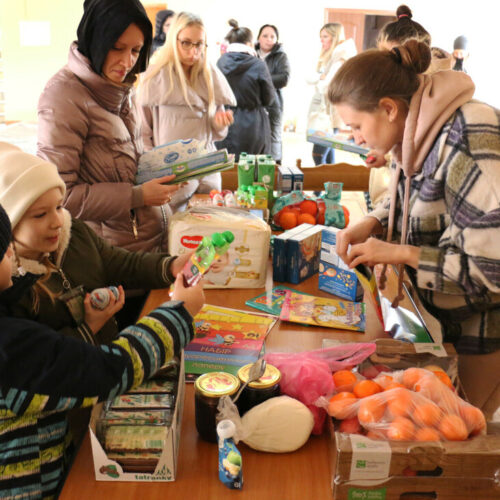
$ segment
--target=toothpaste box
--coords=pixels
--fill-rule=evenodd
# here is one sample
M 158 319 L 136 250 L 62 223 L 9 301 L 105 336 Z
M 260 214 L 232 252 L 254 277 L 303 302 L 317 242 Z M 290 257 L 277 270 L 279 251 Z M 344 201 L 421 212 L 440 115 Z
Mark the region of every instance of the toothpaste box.
M 287 244 L 287 281 L 291 283 L 297 284 L 318 272 L 321 246 L 321 233 L 325 226 L 319 225 L 315 225 L 289 238 Z
M 290 166 L 289 169 L 291 172 L 293 177 L 292 180 L 292 191 L 302 191 L 303 189 L 304 179 L 304 175 L 302 171 L 299 167 L 295 166 Z
M 277 189 L 281 194 L 285 194 L 291 192 L 292 186 L 293 175 L 289 167 L 281 165 L 278 166 L 277 185 Z
M 350 269 L 336 253 L 336 235 L 339 229 L 331 227 L 322 230 L 321 250 L 320 254 L 319 271 L 318 288 L 323 291 L 330 293 L 339 297 L 354 301 L 363 299 L 363 289 L 354 271 Z
M 309 228 L 315 227 L 311 224 L 304 223 L 281 234 L 275 237 L 273 241 L 273 281 L 283 282 L 287 280 L 287 243 L 290 238 Z

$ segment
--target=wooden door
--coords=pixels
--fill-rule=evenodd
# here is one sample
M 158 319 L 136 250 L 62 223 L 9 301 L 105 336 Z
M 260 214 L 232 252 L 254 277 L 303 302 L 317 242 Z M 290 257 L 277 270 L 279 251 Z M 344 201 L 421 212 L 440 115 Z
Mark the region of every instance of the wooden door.
M 163 10 L 167 8 L 167 6 L 166 2 L 164 3 L 152 4 L 148 5 L 144 5 L 147 14 L 149 19 L 152 24 L 153 28 L 153 36 L 155 36 L 156 14 L 161 10 Z

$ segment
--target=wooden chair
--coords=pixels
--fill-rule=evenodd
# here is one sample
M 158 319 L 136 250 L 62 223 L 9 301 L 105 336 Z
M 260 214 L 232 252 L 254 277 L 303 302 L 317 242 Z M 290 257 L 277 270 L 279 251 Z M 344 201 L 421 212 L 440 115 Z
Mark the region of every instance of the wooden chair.
M 304 190 L 311 191 L 324 191 L 324 183 L 328 181 L 343 182 L 343 190 L 348 191 L 368 191 L 370 170 L 360 165 L 353 165 L 345 163 L 340 163 L 336 164 L 328 164 L 310 167 L 301 167 L 304 174 Z M 236 190 L 238 186 L 237 175 L 237 166 L 232 169 L 221 172 L 222 178 L 222 189 Z

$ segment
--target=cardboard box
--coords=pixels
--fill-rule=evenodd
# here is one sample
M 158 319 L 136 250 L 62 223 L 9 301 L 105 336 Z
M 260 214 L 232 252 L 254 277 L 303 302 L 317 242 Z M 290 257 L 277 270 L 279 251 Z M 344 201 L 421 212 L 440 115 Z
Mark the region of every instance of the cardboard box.
M 287 257 L 286 261 L 287 267 L 287 280 L 291 283 L 297 284 L 318 272 L 321 244 L 321 233 L 324 226 L 320 225 L 313 225 L 313 226 L 290 237 L 287 241 Z
M 323 230 L 322 235 L 320 259 L 319 272 L 318 288 L 323 291 L 353 301 L 362 300 L 363 296 L 363 289 L 354 271 L 350 269 L 338 255 L 336 252 L 336 235 L 339 229 L 331 227 Z
M 178 387 L 172 424 L 168 430 L 163 451 L 156 467 L 154 473 L 131 472 L 124 472 L 120 464 L 113 460 L 109 459 L 105 451 L 96 436 L 96 421 L 102 409 L 102 405 L 96 406 L 93 411 L 90 423 L 90 434 L 95 476 L 96 481 L 126 481 L 130 482 L 153 481 L 174 481 L 176 476 L 184 400 L 185 389 L 184 356 L 182 352 L 179 372 Z
M 304 180 L 304 175 L 302 171 L 299 167 L 295 166 L 290 166 L 289 169 L 291 172 L 293 177 L 292 180 L 292 191 L 301 191 L 303 190 Z
M 277 189 L 280 194 L 286 194 L 292 191 L 292 185 L 293 175 L 289 168 L 280 164 L 278 167 L 277 180 Z
M 364 436 L 335 432 L 331 417 L 329 421 L 331 466 L 332 476 L 331 483 L 333 498 L 337 500 L 345 499 L 400 500 L 404 498 L 432 498 L 440 500 L 492 500 L 500 497 L 500 487 L 498 480 L 500 445 L 500 436 L 495 428 L 492 434 L 478 436 L 466 441 L 420 442 L 370 440 Z
M 280 234 L 273 239 L 273 281 L 284 282 L 287 278 L 287 243 L 290 238 L 309 228 L 313 227 L 313 225 L 304 223 Z
M 210 236 L 215 232 L 232 231 L 235 238 L 229 249 L 218 262 L 214 262 L 209 270 L 204 276 L 204 288 L 260 288 L 265 285 L 271 230 L 268 224 L 258 217 L 248 212 L 236 208 L 218 207 L 206 207 L 200 206 L 173 215 L 169 220 L 168 248 L 171 255 L 178 255 L 195 250 L 204 236 Z

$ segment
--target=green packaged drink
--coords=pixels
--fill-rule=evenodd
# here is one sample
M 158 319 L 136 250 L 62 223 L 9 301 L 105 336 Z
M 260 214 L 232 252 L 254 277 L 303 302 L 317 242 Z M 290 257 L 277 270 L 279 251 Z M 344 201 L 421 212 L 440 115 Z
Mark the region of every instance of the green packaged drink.
M 274 184 L 275 174 L 275 161 L 271 155 L 258 155 L 257 160 L 257 166 L 258 170 L 257 175 L 257 179 L 258 183 L 263 184 L 267 188 L 268 192 L 268 206 L 271 206 L 273 199 Z
M 213 261 L 225 253 L 234 239 L 233 233 L 229 231 L 225 231 L 222 233 L 213 233 L 211 237 L 205 236 L 200 243 L 194 253 L 184 266 L 183 270 L 184 286 L 193 286 L 197 284 L 201 278 L 208 270 Z
M 242 152 L 239 157 L 238 168 L 238 186 L 248 185 L 252 185 L 255 179 L 255 155 L 250 155 L 246 153 Z

